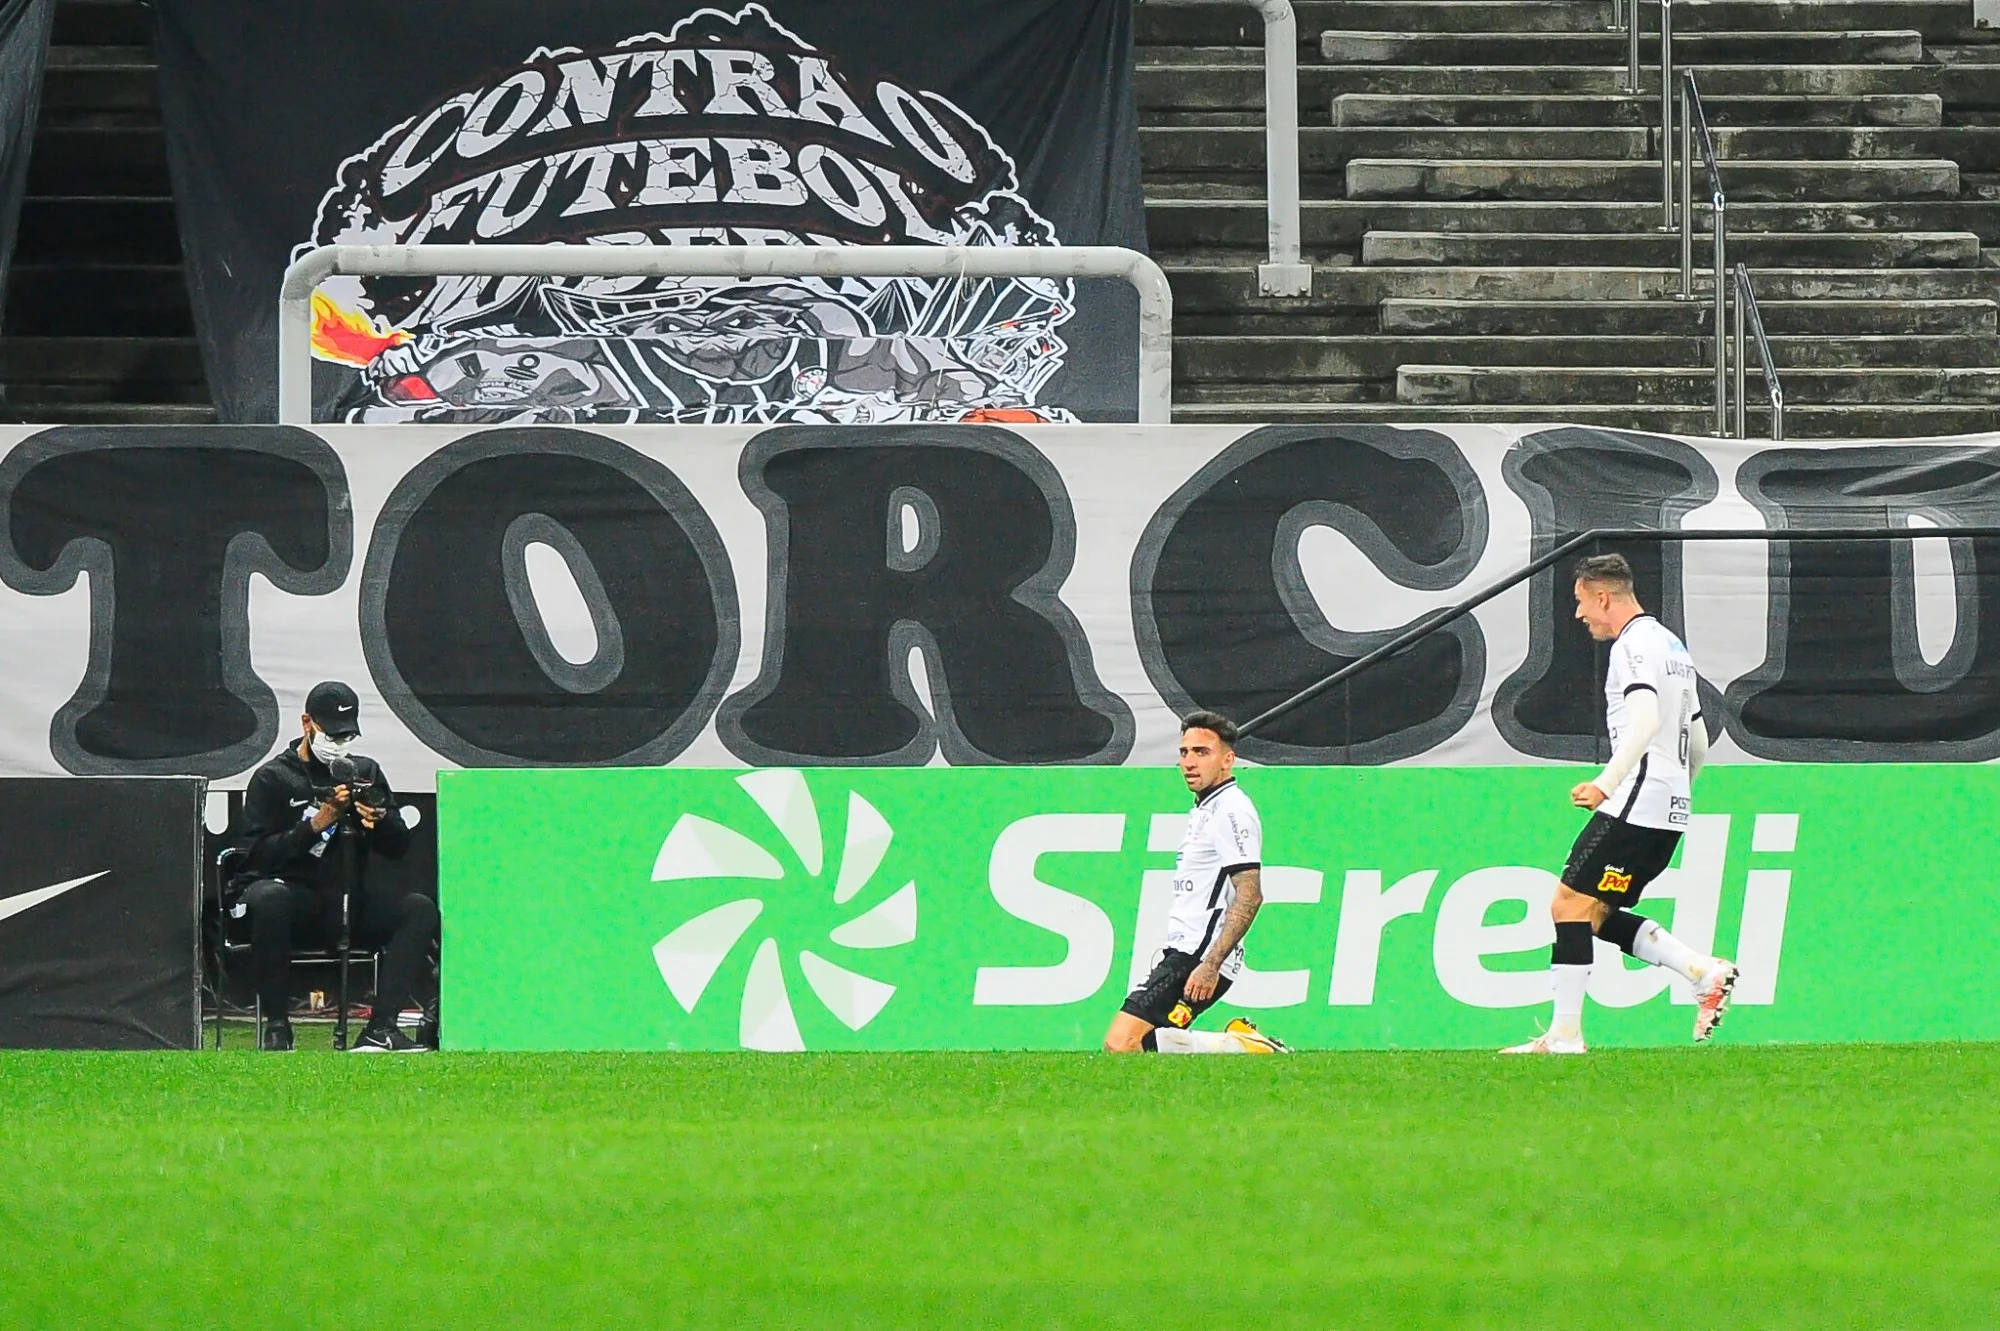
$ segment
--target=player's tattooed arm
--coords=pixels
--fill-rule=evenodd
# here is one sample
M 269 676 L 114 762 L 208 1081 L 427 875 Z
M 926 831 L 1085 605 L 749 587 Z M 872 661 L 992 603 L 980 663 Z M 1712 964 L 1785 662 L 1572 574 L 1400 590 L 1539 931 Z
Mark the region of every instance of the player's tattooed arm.
M 1230 876 L 1236 892 L 1209 953 L 1191 975 L 1185 987 L 1185 996 L 1197 1001 L 1204 1001 L 1213 995 L 1219 976 L 1221 965 L 1245 936 L 1261 906 L 1262 901 L 1260 868 L 1252 867 L 1239 870 Z

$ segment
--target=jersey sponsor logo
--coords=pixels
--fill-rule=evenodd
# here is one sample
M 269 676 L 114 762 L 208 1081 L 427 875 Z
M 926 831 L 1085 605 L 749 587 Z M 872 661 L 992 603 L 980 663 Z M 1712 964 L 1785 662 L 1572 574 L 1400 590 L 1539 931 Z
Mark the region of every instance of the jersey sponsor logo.
M 1626 872 L 1621 872 L 1615 868 L 1607 867 L 1599 881 L 1597 888 L 1600 893 L 1615 894 L 1623 894 L 1631 889 L 1633 882 L 1633 874 Z
M 1169 1024 L 1180 1029 L 1187 1029 L 1194 1019 L 1194 1014 L 1191 1008 L 1186 1002 L 1177 1002 L 1168 1015 Z

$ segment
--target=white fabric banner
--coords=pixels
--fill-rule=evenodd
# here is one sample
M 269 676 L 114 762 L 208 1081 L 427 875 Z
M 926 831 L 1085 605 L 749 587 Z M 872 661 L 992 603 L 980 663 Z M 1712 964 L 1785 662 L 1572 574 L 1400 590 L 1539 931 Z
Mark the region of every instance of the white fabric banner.
M 1973 527 L 2000 514 L 2000 441 L 1990 438 L 1831 445 L 1688 440 L 1579 427 L 344 427 L 241 426 L 0 430 L 0 774 L 193 772 L 233 787 L 296 732 L 304 694 L 319 679 L 345 679 L 362 697 L 363 741 L 400 790 L 429 791 L 446 765 L 1171 762 L 1180 712 L 1199 704 L 1245 720 L 1423 617 L 1510 575 L 1565 537 L 1592 527 Z M 1715 759 L 1988 759 L 2000 753 L 2000 635 L 1979 633 L 1987 593 L 2000 594 L 2000 542 L 1963 538 L 1912 542 L 1628 542 L 1643 601 L 1686 636 L 1701 673 Z M 1521 586 L 1244 744 L 1251 761 L 1468 764 L 1588 761 L 1600 753 L 1602 653 L 1572 621 L 1567 567 Z

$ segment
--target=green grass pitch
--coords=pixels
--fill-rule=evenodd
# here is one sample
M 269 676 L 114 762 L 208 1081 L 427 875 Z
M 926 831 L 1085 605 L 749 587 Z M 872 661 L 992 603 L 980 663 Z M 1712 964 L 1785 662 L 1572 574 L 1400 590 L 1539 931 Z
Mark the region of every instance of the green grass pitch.
M 1618 1051 L 1569 1060 L 1442 1054 L 1300 1055 L 1282 1059 L 992 1055 L 653 1056 L 0 1055 L 0 1327 L 1238 1327 L 1976 1327 L 2000 1324 L 2000 1045 Z

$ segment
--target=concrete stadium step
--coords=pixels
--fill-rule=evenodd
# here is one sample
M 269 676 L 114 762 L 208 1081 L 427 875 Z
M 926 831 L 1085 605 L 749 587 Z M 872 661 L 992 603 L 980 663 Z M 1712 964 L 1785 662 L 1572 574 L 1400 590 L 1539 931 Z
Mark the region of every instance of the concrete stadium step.
M 47 51 L 45 65 L 47 69 L 75 66 L 94 66 L 144 64 L 154 61 L 150 45 L 146 43 L 134 44 L 79 43 L 71 45 L 51 45 Z
M 1307 201 L 1301 211 L 1306 250 L 1319 256 L 1358 251 L 1362 236 L 1370 230 L 1450 231 L 1468 234 L 1523 232 L 1624 235 L 1649 231 L 1661 221 L 1659 201 L 1615 203 L 1584 201 L 1559 202 L 1511 200 L 1472 202 L 1340 199 Z M 1983 245 L 2000 245 L 2000 199 L 1955 199 L 1801 203 L 1784 202 L 1732 203 L 1728 214 L 1731 235 L 1764 232 L 1964 231 L 1977 236 Z M 1146 208 L 1152 253 L 1188 259 L 1196 252 L 1262 254 L 1268 243 L 1268 216 L 1263 200 L 1194 200 L 1152 199 Z M 1709 207 L 1697 200 L 1696 228 L 1708 227 Z
M 139 0 L 61 0 L 55 5 L 51 39 L 52 47 L 123 44 L 148 47 L 152 39 L 152 19 L 150 7 Z
M 1485 57 L 1459 63 L 1310 66 L 1301 69 L 1303 102 L 1308 88 L 1315 94 L 1310 104 L 1349 92 L 1418 95 L 1616 95 L 1626 91 L 1623 54 L 1590 66 L 1541 65 L 1532 67 L 1500 65 Z M 1782 95 L 1853 96 L 1876 94 L 1937 93 L 1949 103 L 1967 98 L 1953 96 L 1952 83 L 1974 83 L 1972 77 L 1928 64 L 1787 64 L 1767 61 L 1752 63 L 1702 66 L 1698 77 L 1703 96 Z M 1190 82 L 1244 80 L 1245 70 L 1182 71 Z M 1642 70 L 1641 94 L 1658 95 L 1657 65 Z M 1257 77 L 1253 94 L 1261 97 L 1261 70 L 1253 70 Z
M 1679 269 L 1631 267 L 1331 267 L 1315 270 L 1312 296 L 1275 299 L 1259 296 L 1254 264 L 1223 267 L 1167 265 L 1166 269 L 1176 299 L 1176 314 L 1291 314 L 1307 319 L 1358 308 L 1374 309 L 1389 299 L 1539 301 L 1667 300 L 1678 290 Z M 1758 300 L 1989 300 L 2000 298 L 2000 269 L 1981 267 L 1941 269 L 1755 269 L 1751 271 Z
M 203 405 L 209 402 L 209 391 L 205 380 L 129 381 L 40 381 L 18 377 L 7 384 L 6 403 L 17 413 L 32 414 L 40 408 L 98 403 Z
M 1640 127 L 1559 128 L 1306 128 L 1300 131 L 1301 170 L 1308 175 L 1332 175 L 1356 158 L 1515 159 L 1546 156 L 1577 160 L 1644 160 L 1650 150 L 1651 131 Z M 1175 172 L 1212 178 L 1244 174 L 1261 183 L 1264 173 L 1266 134 L 1261 126 L 1143 127 L 1140 136 L 1143 170 L 1156 181 Z
M 28 193 L 35 195 L 63 195 L 112 194 L 130 196 L 162 196 L 170 193 L 162 131 L 156 127 L 82 128 L 54 126 L 37 129 L 28 170 Z
M 1647 367 L 1555 367 L 1420 365 L 1408 364 L 1398 368 L 1396 401 L 1410 406 L 1515 404 L 1524 402 L 1693 404 L 1713 400 L 1713 370 Z M 1787 402 L 1831 404 L 1903 403 L 2000 407 L 2000 367 L 1947 368 L 1868 368 L 1795 371 L 1781 376 Z M 1754 393 L 1761 392 L 1761 373 L 1753 360 L 1749 375 Z
M 1175 405 L 1173 420 L 1190 424 L 1385 424 L 1403 426 L 1497 423 L 1562 425 L 1575 424 L 1700 437 L 1714 434 L 1713 405 L 1543 403 L 1519 405 L 1486 404 L 1477 406 L 1319 403 L 1277 399 L 1263 402 Z M 2000 409 L 1982 406 L 1898 404 L 1840 405 L 1794 404 L 1788 390 L 1785 419 L 1787 439 L 1866 439 L 1925 437 L 1992 432 L 2000 428 Z M 1757 397 L 1762 388 L 1753 377 L 1748 416 L 1752 438 L 1763 437 L 1768 429 L 1767 410 Z
M 6 330 L 14 336 L 99 336 L 109 334 L 146 337 L 181 337 L 193 335 L 192 316 L 180 264 L 40 264 L 15 262 L 8 277 Z
M 1953 126 L 1927 128 L 1859 126 L 1737 127 L 1713 129 L 1714 146 L 1724 173 L 1724 188 L 1729 189 L 1729 163 L 1739 159 L 1867 159 L 1874 160 L 1951 158 L 1964 171 L 1992 171 L 2000 168 L 2000 126 Z
M 1582 235 L 1555 233 L 1465 234 L 1442 231 L 1410 232 L 1376 231 L 1363 236 L 1361 261 L 1370 265 L 1492 266 L 1570 263 L 1593 267 L 1679 264 L 1681 240 L 1677 234 L 1655 232 L 1620 235 Z M 1729 261 L 1764 267 L 1927 268 L 1976 266 L 1981 260 L 1980 238 L 1967 232 L 1752 233 L 1729 236 L 1726 252 Z M 1713 263 L 1711 238 L 1696 231 L 1693 260 L 1697 266 Z
M 1602 65 L 1623 63 L 1628 41 L 1623 33 L 1416 33 L 1396 31 L 1329 31 L 1321 35 L 1321 58 L 1334 64 L 1397 64 Z M 1843 64 L 1854 63 L 1913 64 L 1925 59 L 1924 38 L 1915 30 L 1865 31 L 1774 31 L 1675 33 L 1676 64 L 1697 66 L 1742 61 Z M 1658 66 L 1658 38 L 1654 35 L 1642 41 L 1642 63 Z
M 217 423 L 216 411 L 211 403 L 154 404 L 136 403 L 90 402 L 86 403 L 39 403 L 23 406 L 0 403 L 0 414 L 11 418 L 17 423 L 36 425 L 83 424 L 92 425 L 196 425 Z
M 25 198 L 17 232 L 15 260 L 28 263 L 105 262 L 172 265 L 181 261 L 176 215 L 170 198 L 135 198 L 57 196 Z
M 1446 96 L 1347 93 L 1332 99 L 1331 124 L 1341 127 L 1384 126 L 1494 127 L 1511 126 L 1652 126 L 1659 120 L 1657 95 L 1539 97 L 1528 95 Z M 1766 96 L 1702 98 L 1710 126 L 1797 125 L 1937 127 L 1942 124 L 1943 102 L 1937 94 L 1881 94 L 1856 97 Z
M 1356 158 L 1346 164 L 1346 197 L 1352 198 L 1640 200 L 1659 197 L 1662 170 L 1659 161 L 1416 159 Z M 1732 201 L 1954 197 L 1960 192 L 1959 168 L 1953 160 L 1908 159 L 1852 162 L 1768 161 L 1731 163 L 1725 184 Z
M 1295 19 L 1301 34 L 1357 29 L 1389 31 L 1509 32 L 1602 31 L 1611 28 L 1611 0 L 1365 0 L 1294 0 Z M 1832 31 L 1911 29 L 1935 40 L 1953 37 L 1971 25 L 1966 5 L 1946 0 L 1694 0 L 1676 0 L 1676 32 L 1796 27 Z M 1148 3 L 1135 7 L 1134 35 L 1142 50 L 1155 46 L 1261 46 L 1264 31 L 1259 15 L 1237 0 L 1233 3 Z M 1641 10 L 1642 23 L 1658 26 L 1655 11 Z
M 1391 298 L 1380 305 L 1380 325 L 1383 333 L 1482 336 L 1540 336 L 1588 334 L 1607 336 L 1698 336 L 1712 331 L 1712 304 L 1708 301 L 1529 301 L 1435 300 Z M 1959 335 L 1981 338 L 2000 332 L 2000 303 L 1994 300 L 1804 301 L 1760 299 L 1759 308 L 1767 330 L 1773 337 L 1811 333 L 1822 336 Z
M 1626 94 L 1623 59 L 1598 66 L 1522 66 L 1302 65 L 1299 74 L 1301 110 L 1305 123 L 1330 123 L 1331 99 L 1348 94 L 1427 96 L 1615 97 Z M 1737 96 L 1805 96 L 1940 95 L 1952 105 L 2000 103 L 2000 93 L 1988 71 L 1929 65 L 1789 65 L 1760 63 L 1703 67 L 1699 75 L 1704 99 Z M 1137 88 L 1142 112 L 1152 124 L 1162 112 L 1229 114 L 1260 124 L 1264 77 L 1260 61 L 1218 64 L 1148 64 L 1137 68 Z M 1657 105 L 1657 69 L 1642 69 L 1640 98 Z
M 133 384 L 203 384 L 203 368 L 194 338 L 91 337 L 0 337 L 0 377 L 11 383 L 128 385 Z
M 156 68 L 150 64 L 134 64 L 90 66 L 68 64 L 50 68 L 44 73 L 42 114 L 109 110 L 158 113 L 159 105 Z
M 1712 368 L 1713 335 L 1607 335 L 1579 328 L 1564 336 L 1202 336 L 1175 340 L 1176 393 L 1186 401 L 1270 397 L 1272 385 L 1293 383 L 1313 389 L 1324 382 L 1386 379 L 1406 365 L 1501 367 L 1561 368 L 1643 366 L 1699 369 Z M 1781 370 L 1866 367 L 1989 368 L 2000 364 L 2000 337 L 1989 333 L 1858 337 L 1774 335 L 1773 353 Z

